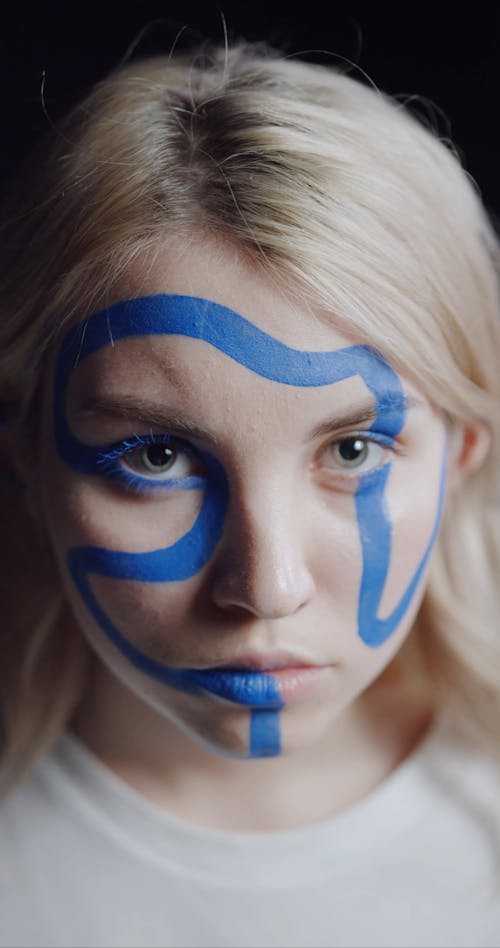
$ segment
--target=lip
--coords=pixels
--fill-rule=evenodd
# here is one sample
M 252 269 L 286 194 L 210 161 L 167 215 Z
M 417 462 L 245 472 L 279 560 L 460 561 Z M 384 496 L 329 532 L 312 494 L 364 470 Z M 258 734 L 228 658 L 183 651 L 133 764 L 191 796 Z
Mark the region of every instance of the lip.
M 246 653 L 228 663 L 220 664 L 204 669 L 193 669 L 188 672 L 190 682 L 196 689 L 222 699 L 248 707 L 274 709 L 279 709 L 302 698 L 320 684 L 328 672 L 328 666 L 308 663 L 294 657 L 276 654 L 264 656 Z
M 292 669 L 322 667 L 317 663 L 292 653 L 281 651 L 277 651 L 264 654 L 258 652 L 248 651 L 220 662 L 214 663 L 208 670 L 221 668 L 230 669 L 236 669 L 257 672 L 271 672 L 286 668 Z

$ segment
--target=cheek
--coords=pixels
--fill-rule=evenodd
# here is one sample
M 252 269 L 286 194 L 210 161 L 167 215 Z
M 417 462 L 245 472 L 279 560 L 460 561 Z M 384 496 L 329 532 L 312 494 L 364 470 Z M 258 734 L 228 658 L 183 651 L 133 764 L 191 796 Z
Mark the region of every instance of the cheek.
M 45 522 L 69 600 L 83 629 L 97 627 L 90 617 L 87 599 L 77 588 L 68 568 L 68 554 L 84 549 L 99 550 L 112 564 L 114 552 L 137 555 L 142 570 L 144 561 L 141 555 L 175 546 L 190 531 L 197 519 L 203 499 L 200 490 L 181 491 L 146 501 L 99 480 L 73 473 L 56 461 L 45 471 L 43 505 Z M 200 578 L 195 576 L 183 582 L 136 582 L 90 574 L 87 578 L 90 591 L 113 621 L 134 642 L 164 639 L 169 630 L 181 624 L 197 594 Z
M 43 505 L 45 519 L 60 557 L 73 547 L 92 546 L 138 553 L 171 546 L 189 532 L 196 520 L 203 500 L 202 490 L 189 490 L 139 495 L 131 488 L 125 488 L 102 479 L 74 473 L 56 459 L 48 468 L 43 477 L 44 488 Z
M 201 591 L 203 580 L 201 575 L 181 582 L 153 583 L 132 582 L 99 577 L 91 577 L 91 590 L 115 626 L 129 642 L 167 665 L 191 664 L 193 659 L 193 634 L 196 630 L 200 618 L 196 612 L 196 603 Z
M 343 497 L 337 495 L 329 500 L 328 505 L 319 510 L 319 521 L 314 531 L 313 548 L 311 559 L 317 590 L 328 600 L 333 629 L 346 628 L 355 634 L 358 600 L 362 574 L 362 553 L 354 497 Z

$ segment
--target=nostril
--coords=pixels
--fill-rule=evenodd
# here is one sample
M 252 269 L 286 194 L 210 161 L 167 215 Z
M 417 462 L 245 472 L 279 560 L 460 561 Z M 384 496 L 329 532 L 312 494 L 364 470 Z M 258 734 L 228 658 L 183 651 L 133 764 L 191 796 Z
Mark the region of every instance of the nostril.
M 314 588 L 312 578 L 305 568 L 295 569 L 276 568 L 272 569 L 264 562 L 254 562 L 245 569 L 228 565 L 220 571 L 214 582 L 212 594 L 214 603 L 220 608 L 234 613 L 249 614 L 261 618 L 276 619 L 292 615 L 304 607 L 313 594 Z

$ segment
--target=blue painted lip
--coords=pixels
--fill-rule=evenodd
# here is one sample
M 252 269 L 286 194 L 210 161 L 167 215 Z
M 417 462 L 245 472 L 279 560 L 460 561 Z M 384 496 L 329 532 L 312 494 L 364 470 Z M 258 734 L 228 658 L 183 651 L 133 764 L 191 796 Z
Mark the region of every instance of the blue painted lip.
M 270 674 L 238 668 L 219 668 L 206 670 L 190 670 L 185 673 L 191 684 L 196 687 L 209 692 L 223 699 L 247 706 L 271 708 L 282 708 L 284 703 L 281 697 L 279 685 L 275 678 Z

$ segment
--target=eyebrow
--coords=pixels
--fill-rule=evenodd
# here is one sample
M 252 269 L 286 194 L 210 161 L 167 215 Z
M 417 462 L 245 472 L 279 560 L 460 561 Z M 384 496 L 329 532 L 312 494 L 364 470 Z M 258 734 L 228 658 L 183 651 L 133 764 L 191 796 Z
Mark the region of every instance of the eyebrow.
M 416 396 L 406 396 L 399 393 L 389 393 L 382 393 L 377 399 L 375 405 L 373 402 L 360 404 L 348 408 L 346 412 L 334 416 L 315 427 L 312 432 L 312 437 L 316 438 L 328 434 L 334 429 L 367 427 L 378 419 L 382 420 L 384 416 L 397 411 L 402 412 L 403 416 L 411 409 L 424 407 L 424 401 Z
M 144 424 L 149 427 L 158 427 L 166 431 L 173 431 L 179 435 L 206 441 L 214 441 L 214 433 L 201 426 L 190 422 L 183 418 L 163 409 L 155 402 L 132 395 L 123 394 L 116 398 L 109 396 L 89 398 L 78 410 L 79 415 L 96 414 L 113 418 L 128 419 Z M 403 411 L 424 406 L 425 402 L 414 396 L 408 396 L 389 392 L 380 394 L 375 405 L 371 402 L 363 403 L 349 408 L 343 413 L 333 416 L 314 427 L 309 436 L 314 439 L 330 433 L 336 429 L 366 427 L 384 415 L 395 410 Z
M 108 396 L 93 398 L 86 401 L 78 411 L 78 415 L 91 414 L 97 414 L 114 418 L 128 419 L 145 424 L 150 427 L 154 426 L 167 430 L 173 430 L 178 433 L 202 440 L 213 440 L 213 434 L 201 426 L 193 424 L 169 411 L 164 411 L 155 401 L 151 401 L 132 395 L 123 394 L 116 398 Z

